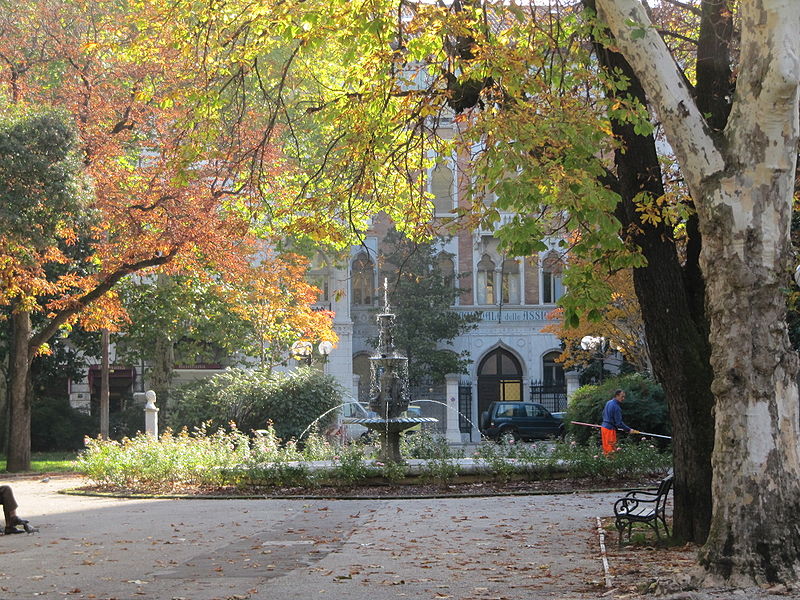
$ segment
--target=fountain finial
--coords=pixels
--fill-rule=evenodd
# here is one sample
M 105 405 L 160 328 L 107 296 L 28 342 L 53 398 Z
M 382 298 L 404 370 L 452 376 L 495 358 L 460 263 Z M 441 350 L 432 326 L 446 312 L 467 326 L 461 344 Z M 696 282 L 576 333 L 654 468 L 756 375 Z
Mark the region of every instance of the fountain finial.
M 386 276 L 384 279 L 384 313 L 389 313 L 389 309 L 388 292 L 388 279 Z

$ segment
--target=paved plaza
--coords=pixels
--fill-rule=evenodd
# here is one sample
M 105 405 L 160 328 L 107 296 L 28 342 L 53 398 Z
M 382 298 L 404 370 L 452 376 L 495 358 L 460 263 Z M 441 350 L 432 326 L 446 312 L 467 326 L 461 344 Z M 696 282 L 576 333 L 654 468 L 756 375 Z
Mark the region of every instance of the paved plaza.
M 49 478 L 8 478 L 20 503 L 19 513 L 41 529 L 38 535 L 0 536 L 0 598 L 177 599 L 196 600 L 265 598 L 430 599 L 475 599 L 596 598 L 603 594 L 604 571 L 596 531 L 596 517 L 610 510 L 613 494 L 400 500 L 204 500 L 128 499 L 63 495 L 57 491 L 83 483 L 74 477 Z

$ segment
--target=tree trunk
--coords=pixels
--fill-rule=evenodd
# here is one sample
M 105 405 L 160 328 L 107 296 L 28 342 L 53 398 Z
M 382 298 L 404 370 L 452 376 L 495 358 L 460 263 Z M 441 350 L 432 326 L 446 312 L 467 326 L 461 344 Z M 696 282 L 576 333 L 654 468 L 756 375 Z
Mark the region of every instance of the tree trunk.
M 785 319 L 785 304 L 782 300 L 791 254 L 789 243 L 790 204 L 777 201 L 783 195 L 768 171 L 755 170 L 747 176 L 725 181 L 715 192 L 722 204 L 706 227 L 703 261 L 707 277 L 711 325 L 717 429 L 713 459 L 713 517 L 708 541 L 701 552 L 701 562 L 713 577 L 736 583 L 797 581 L 800 574 L 800 463 L 798 459 L 798 420 L 797 357 L 790 347 Z M 745 199 L 732 197 L 727 189 L 750 189 Z
M 8 392 L 9 418 L 9 433 L 7 463 L 7 471 L 12 472 L 26 471 L 30 469 L 31 454 L 30 439 L 31 401 L 32 392 L 31 375 L 31 357 L 30 348 L 31 326 L 30 313 L 22 310 L 13 311 L 10 319 L 12 332 L 10 374 Z
M 150 387 L 156 394 L 161 406 L 167 407 L 169 399 L 169 391 L 171 384 L 174 365 L 174 345 L 171 339 L 166 334 L 160 333 L 156 336 L 155 346 L 153 350 L 153 358 L 150 373 Z
M 706 281 L 716 426 L 712 466 L 713 515 L 708 539 L 699 556 L 709 582 L 742 585 L 798 581 L 800 574 L 800 476 L 797 372 L 799 363 L 789 344 L 784 290 L 793 259 L 789 233 L 800 123 L 797 118 L 800 95 L 800 43 L 800 4 L 794 0 L 750 0 L 739 3 L 741 51 L 734 103 L 722 137 L 715 134 L 691 95 L 683 76 L 638 0 L 597 0 L 601 12 L 656 108 L 695 202 L 703 241 L 701 264 Z
M 110 372 L 109 357 L 109 331 L 106 327 L 101 330 L 101 370 L 100 407 L 100 436 L 104 439 L 109 439 L 110 402 L 109 377 Z
M 615 186 L 622 199 L 616 213 L 632 243 L 639 247 L 647 262 L 647 267 L 634 269 L 633 277 L 635 292 L 641 309 L 654 376 L 664 388 L 673 427 L 674 500 L 673 534 L 676 538 L 702 544 L 706 539 L 711 519 L 711 459 L 713 436 L 713 396 L 711 390 L 712 373 L 709 360 L 708 328 L 704 310 L 704 282 L 698 267 L 698 252 L 690 249 L 682 267 L 672 234 L 663 224 L 642 223 L 634 199 L 643 191 L 656 198 L 664 195 L 662 175 L 654 137 L 637 134 L 631 124 L 612 119 L 612 131 L 623 147 L 615 153 Z M 646 106 L 647 99 L 638 78 L 622 55 L 595 43 L 595 49 L 601 66 L 610 74 L 621 73 L 630 82 L 623 94 L 637 99 Z M 696 229 L 689 228 L 693 247 L 700 248 L 700 236 Z M 595 9 L 594 0 L 584 0 L 584 6 Z

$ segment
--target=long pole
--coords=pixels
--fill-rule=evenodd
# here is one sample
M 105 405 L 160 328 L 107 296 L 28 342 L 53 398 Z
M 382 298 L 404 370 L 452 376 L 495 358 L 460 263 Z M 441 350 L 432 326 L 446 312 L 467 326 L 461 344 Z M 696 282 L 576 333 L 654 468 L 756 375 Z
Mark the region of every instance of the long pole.
M 100 403 L 100 434 L 103 439 L 109 439 L 109 411 L 110 405 L 109 394 L 109 373 L 110 369 L 109 358 L 109 331 L 106 327 L 101 330 L 101 341 L 102 349 Z
M 664 439 L 672 439 L 671 436 L 664 435 L 645 432 L 640 431 L 636 430 L 631 432 L 640 435 L 647 436 L 656 437 Z M 601 426 L 596 424 L 586 423 L 581 422 L 571 421 L 571 425 L 572 424 L 591 427 L 596 428 L 601 428 Z

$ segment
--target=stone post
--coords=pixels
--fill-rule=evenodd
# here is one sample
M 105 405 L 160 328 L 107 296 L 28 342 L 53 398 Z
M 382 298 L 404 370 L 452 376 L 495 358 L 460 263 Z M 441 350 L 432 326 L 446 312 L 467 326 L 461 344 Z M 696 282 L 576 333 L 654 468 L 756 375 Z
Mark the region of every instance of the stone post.
M 580 387 L 580 374 L 576 371 L 569 371 L 565 373 L 566 386 L 567 390 L 567 401 L 569 405 L 569 403 L 576 390 Z
M 459 413 L 458 408 L 459 382 L 460 376 L 457 374 L 448 374 L 445 376 L 446 384 L 446 396 L 447 400 L 446 423 L 445 435 L 446 439 L 449 443 L 460 443 L 463 441 L 459 427 Z
M 145 395 L 146 399 L 146 403 L 144 408 L 145 414 L 145 428 L 146 434 L 155 438 L 158 438 L 158 415 L 159 409 L 155 406 L 156 394 L 153 390 L 148 390 Z

